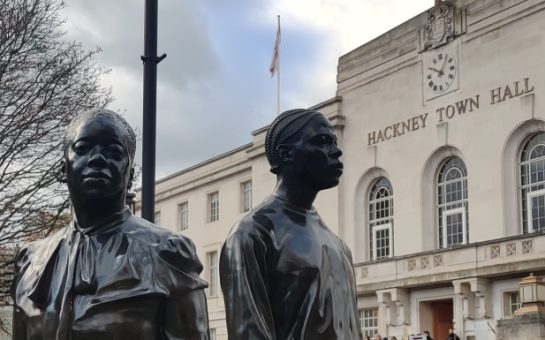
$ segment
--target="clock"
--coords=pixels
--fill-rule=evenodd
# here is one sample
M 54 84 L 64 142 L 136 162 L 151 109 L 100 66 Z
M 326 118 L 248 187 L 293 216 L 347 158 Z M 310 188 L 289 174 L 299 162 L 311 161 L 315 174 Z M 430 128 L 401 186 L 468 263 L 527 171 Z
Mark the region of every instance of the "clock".
M 435 94 L 441 94 L 447 91 L 455 81 L 457 73 L 457 64 L 455 55 L 444 52 L 440 52 L 433 55 L 425 66 L 424 73 L 424 85 L 430 91 Z

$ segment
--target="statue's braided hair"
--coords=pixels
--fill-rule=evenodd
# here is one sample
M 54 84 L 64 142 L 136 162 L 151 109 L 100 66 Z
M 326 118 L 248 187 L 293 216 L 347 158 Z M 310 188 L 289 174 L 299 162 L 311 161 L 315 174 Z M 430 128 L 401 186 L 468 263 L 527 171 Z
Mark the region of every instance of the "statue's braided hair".
M 120 125 L 125 131 L 127 135 L 128 142 L 127 146 L 132 165 L 135 156 L 136 144 L 136 136 L 134 131 L 126 120 L 118 114 L 110 110 L 102 108 L 90 110 L 76 116 L 72 120 L 68 125 L 66 129 L 66 133 L 64 141 L 64 150 L 72 143 L 77 131 L 76 130 L 83 122 L 95 118 L 106 118 Z
M 271 167 L 270 172 L 277 174 L 278 172 L 279 161 L 278 158 L 278 146 L 290 141 L 290 138 L 298 135 L 314 116 L 323 114 L 316 111 L 305 109 L 293 109 L 284 112 L 277 117 L 271 124 L 268 129 L 265 139 L 265 148 L 266 156 Z

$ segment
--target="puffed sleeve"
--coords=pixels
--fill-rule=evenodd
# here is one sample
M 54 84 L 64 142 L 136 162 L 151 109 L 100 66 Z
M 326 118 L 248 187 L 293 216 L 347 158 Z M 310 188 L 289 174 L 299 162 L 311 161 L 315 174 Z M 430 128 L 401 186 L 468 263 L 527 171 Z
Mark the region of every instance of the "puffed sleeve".
M 267 245 L 266 241 L 257 235 L 240 232 L 236 232 L 227 239 L 223 246 L 220 259 L 220 279 L 225 302 L 228 333 L 230 340 L 276 340 L 273 316 L 268 296 L 268 275 L 266 259 Z
M 165 303 L 163 326 L 163 332 L 166 340 L 208 340 L 208 328 L 207 305 L 204 290 L 208 285 L 199 276 L 202 270 L 202 266 L 196 254 L 195 246 L 189 239 L 173 233 L 159 254 L 160 259 L 169 266 L 163 274 L 163 278 L 167 277 L 171 285 L 170 294 Z
M 194 244 L 190 239 L 178 234 L 171 234 L 166 241 L 159 244 L 159 250 L 158 257 L 154 259 L 156 263 L 154 267 L 156 280 L 161 284 L 167 286 L 171 295 L 178 295 L 182 293 L 194 290 L 203 290 L 209 285 L 199 276 L 203 269 L 203 266 L 198 258 Z

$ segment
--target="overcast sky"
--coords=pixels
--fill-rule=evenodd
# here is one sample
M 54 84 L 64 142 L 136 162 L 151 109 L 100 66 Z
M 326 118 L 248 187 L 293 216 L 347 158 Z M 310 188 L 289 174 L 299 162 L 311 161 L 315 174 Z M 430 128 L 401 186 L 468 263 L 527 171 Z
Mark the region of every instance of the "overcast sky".
M 333 97 L 336 89 L 336 68 L 339 57 L 433 6 L 432 0 L 230 0 L 159 0 L 159 13 L 158 54 L 167 53 L 168 57 L 158 65 L 157 122 L 157 179 L 252 141 L 251 132 L 270 123 L 276 115 L 276 78 L 271 78 L 268 71 L 276 32 L 277 15 L 281 16 L 282 35 L 281 54 L 281 111 L 298 107 L 308 107 Z M 143 68 L 140 57 L 143 52 L 144 0 L 66 0 L 67 7 L 62 13 L 66 18 L 66 29 L 70 39 L 81 41 L 88 50 L 99 46 L 104 50 L 98 58 L 98 64 L 111 70 L 103 80 L 104 85 L 111 88 L 116 101 L 109 107 L 122 113 L 141 135 L 142 128 L 142 90 Z M 141 145 L 138 144 L 137 163 L 141 163 Z

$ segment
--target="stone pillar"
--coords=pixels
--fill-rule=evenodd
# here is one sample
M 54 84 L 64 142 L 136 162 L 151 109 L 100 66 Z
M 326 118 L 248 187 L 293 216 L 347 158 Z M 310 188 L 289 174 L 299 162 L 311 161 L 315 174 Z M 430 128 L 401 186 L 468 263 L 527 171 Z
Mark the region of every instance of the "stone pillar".
M 397 288 L 381 290 L 376 292 L 379 305 L 379 333 L 382 335 L 387 335 L 388 326 L 401 326 L 410 324 L 410 306 L 409 293 L 407 289 Z
M 389 292 L 379 291 L 376 292 L 378 299 L 378 332 L 383 336 L 387 335 L 387 330 L 390 323 L 390 305 L 391 301 Z
M 454 290 L 455 294 L 454 299 L 454 331 L 461 336 L 464 334 L 464 321 L 468 319 L 483 319 L 491 317 L 493 313 L 491 299 L 490 284 L 488 279 L 475 277 L 453 281 Z
M 453 329 L 457 335 L 463 336 L 464 332 L 464 321 L 468 316 L 468 308 L 469 304 L 468 301 L 471 297 L 469 285 L 466 283 L 462 282 L 458 281 L 453 281 L 454 288 L 453 307 Z

